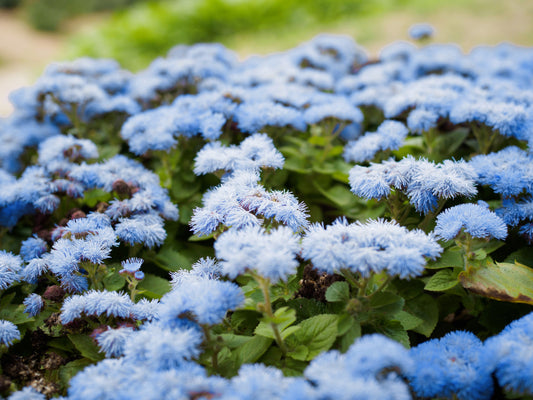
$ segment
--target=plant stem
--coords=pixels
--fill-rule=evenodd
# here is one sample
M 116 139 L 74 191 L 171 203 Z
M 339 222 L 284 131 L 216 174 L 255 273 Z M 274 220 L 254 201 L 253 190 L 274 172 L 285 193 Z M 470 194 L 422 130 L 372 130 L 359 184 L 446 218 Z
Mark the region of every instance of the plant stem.
M 269 290 L 270 286 L 270 282 L 268 278 L 264 278 L 259 275 L 253 274 L 261 289 L 264 297 L 264 312 L 269 318 L 271 320 L 270 325 L 277 343 L 284 356 L 287 354 L 287 348 L 282 338 L 277 324 L 273 321 L 274 317 L 274 312 L 273 314 L 271 303 Z

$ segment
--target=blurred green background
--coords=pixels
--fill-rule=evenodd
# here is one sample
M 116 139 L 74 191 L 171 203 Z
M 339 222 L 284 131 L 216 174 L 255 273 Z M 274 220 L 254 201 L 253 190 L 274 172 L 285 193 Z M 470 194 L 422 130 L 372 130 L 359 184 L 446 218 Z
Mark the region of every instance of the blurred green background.
M 0 0 L 0 26 L 7 40 L 0 41 L 0 116 L 9 113 L 7 93 L 17 87 L 31 83 L 42 71 L 45 64 L 55 60 L 85 56 L 116 58 L 125 68 L 140 70 L 177 43 L 221 42 L 242 56 L 286 50 L 323 32 L 348 34 L 375 56 L 383 46 L 395 40 L 406 39 L 409 26 L 418 22 L 429 22 L 436 28 L 435 42 L 456 42 L 466 51 L 477 44 L 496 44 L 505 40 L 527 46 L 533 45 L 533 0 L 449 0 L 442 2 L 431 0 L 95 0 Z

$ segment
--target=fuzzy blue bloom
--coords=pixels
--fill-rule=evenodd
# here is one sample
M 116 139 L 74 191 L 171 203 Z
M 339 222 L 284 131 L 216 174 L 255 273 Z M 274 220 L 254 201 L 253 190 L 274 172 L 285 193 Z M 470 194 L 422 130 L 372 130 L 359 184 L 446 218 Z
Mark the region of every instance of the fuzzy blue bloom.
M 32 293 L 24 299 L 23 304 L 25 307 L 24 312 L 29 314 L 30 317 L 36 316 L 40 313 L 44 306 L 44 302 L 41 296 L 35 293 Z
M 263 128 L 269 126 L 283 127 L 287 126 L 291 126 L 298 130 L 304 131 L 307 126 L 300 111 L 294 108 L 285 106 L 273 102 L 265 101 L 260 102 L 242 103 L 235 111 L 235 119 L 240 129 L 244 132 L 251 133 L 259 131 Z
M 171 282 L 174 288 L 177 288 L 190 281 L 195 281 L 203 279 L 217 279 L 221 276 L 222 272 L 221 266 L 212 258 L 202 258 L 192 265 L 191 270 L 181 270 L 171 273 Z
M 46 165 L 54 161 L 61 161 L 78 162 L 84 159 L 98 158 L 98 151 L 96 145 L 91 141 L 87 139 L 78 139 L 72 136 L 58 135 L 44 141 L 39 146 L 39 158 L 38 162 L 42 165 Z
M 345 147 L 343 155 L 346 161 L 362 162 L 371 160 L 380 151 L 389 150 L 396 150 L 401 147 L 408 133 L 407 129 L 401 122 L 389 120 L 385 120 L 378 128 L 376 132 L 367 132 L 361 137 L 353 141 L 348 142 Z
M 414 362 L 414 367 L 407 375 L 412 388 L 419 397 L 450 397 L 454 395 L 461 400 L 487 400 L 491 398 L 493 391 L 492 373 L 491 364 L 484 362 L 483 354 L 485 350 L 482 342 L 474 335 L 468 332 L 459 331 L 449 333 L 440 339 L 435 339 L 421 344 L 411 350 L 410 355 Z
M 307 379 L 313 383 L 317 393 L 317 398 L 353 399 L 355 394 L 362 399 L 376 399 L 380 398 L 395 399 L 411 399 L 408 386 L 400 379 L 399 374 L 404 375 L 412 369 L 413 363 L 406 349 L 399 344 L 380 335 L 369 335 L 360 339 L 353 344 L 345 355 L 335 351 L 323 353 L 314 359 L 305 370 L 304 374 Z
M 21 246 L 20 253 L 24 261 L 28 262 L 35 258 L 37 258 L 44 254 L 48 249 L 47 243 L 42 239 L 35 235 L 29 238 L 22 242 Z
M 35 258 L 30 260 L 28 264 L 24 267 L 20 273 L 21 279 L 27 282 L 32 284 L 36 284 L 39 276 L 46 272 L 47 268 L 47 261 L 43 259 L 39 258 Z
M 20 333 L 16 325 L 9 321 L 4 320 L 0 320 L 0 344 L 7 345 L 5 346 L 10 346 L 14 340 L 20 339 Z
M 80 295 L 74 295 L 66 299 L 63 304 L 60 317 L 63 324 L 71 323 L 74 319 L 81 317 L 83 313 L 87 315 L 93 315 L 98 316 L 102 315 L 119 317 L 124 318 L 128 318 L 132 315 L 134 305 L 128 296 L 120 292 L 98 291 L 92 290 Z
M 533 158 L 529 153 L 515 146 L 509 146 L 498 152 L 473 157 L 469 163 L 474 169 L 478 175 L 477 181 L 484 185 L 489 185 L 495 192 L 500 194 L 505 197 L 516 196 L 520 194 L 524 190 L 530 193 L 533 192 Z
M 304 237 L 302 243 L 302 257 L 311 261 L 315 268 L 332 274 L 347 269 L 366 277 L 372 272 L 378 273 L 384 271 L 391 276 L 397 275 L 401 278 L 408 278 L 422 274 L 426 260 L 425 257 L 436 258 L 442 250 L 434 238 L 419 230 L 410 231 L 394 222 L 388 222 L 381 220 L 370 221 L 364 224 L 359 222 L 350 224 L 344 219 L 338 219 L 333 224 L 326 227 L 319 224 L 312 225 Z
M 350 103 L 345 97 L 337 96 L 330 102 L 314 105 L 306 109 L 303 115 L 304 120 L 308 124 L 316 124 L 328 118 L 338 120 L 339 122 L 360 123 L 363 121 L 363 115 L 361 111 Z
M 178 328 L 170 329 L 151 323 L 142 326 L 140 330 L 131 335 L 125 344 L 124 349 L 125 356 L 128 361 L 141 364 L 150 370 L 166 370 L 177 369 L 183 365 L 187 365 L 187 360 L 199 355 L 200 351 L 199 347 L 204 337 L 198 329 L 190 328 Z
M 124 347 L 127 340 L 131 335 L 135 331 L 130 327 L 123 327 L 116 329 L 108 329 L 97 336 L 96 340 L 101 350 L 101 351 L 105 353 L 106 357 L 118 357 L 124 354 Z
M 209 143 L 197 153 L 195 160 L 195 166 L 194 171 L 197 175 L 210 173 L 219 170 L 231 172 L 237 170 L 258 170 L 261 168 L 281 168 L 284 162 L 284 158 L 280 152 L 276 150 L 271 139 L 266 134 L 254 134 L 241 142 L 239 146 L 234 146 L 225 147 L 219 142 L 215 142 Z
M 533 394 L 533 380 L 530 372 L 533 365 L 533 339 L 533 314 L 529 314 L 524 317 L 511 323 L 499 335 L 489 338 L 485 343 L 485 362 L 493 367 L 499 383 L 502 387 L 520 394 Z
M 143 215 L 141 214 L 126 219 L 122 219 L 115 227 L 116 234 L 120 240 L 127 243 L 132 246 L 137 243 L 141 243 L 150 248 L 161 245 L 164 241 L 166 237 L 166 232 L 163 226 L 163 220 L 156 215 L 150 214 Z
M 296 256 L 299 251 L 298 237 L 287 227 L 281 226 L 267 233 L 262 227 L 250 227 L 239 230 L 232 229 L 222 234 L 214 245 L 217 258 L 221 260 L 220 265 L 223 273 L 233 279 L 248 270 L 252 270 L 273 282 L 281 280 L 286 281 L 289 276 L 295 273 L 298 263 Z
M 204 207 L 195 209 L 190 223 L 194 233 L 198 235 L 211 234 L 220 224 L 238 229 L 250 226 L 260 226 L 264 220 L 258 217 L 269 218 L 286 225 L 297 232 L 308 225 L 306 204 L 298 202 L 294 195 L 286 191 L 268 191 L 258 184 L 259 177 L 257 172 L 242 170 L 227 177 L 220 186 L 205 193 L 203 199 Z
M 22 261 L 20 257 L 13 254 L 4 250 L 0 250 L 0 289 L 4 289 L 8 288 L 12 284 L 20 279 L 20 273 L 22 265 Z
M 488 205 L 468 203 L 470 204 L 463 204 L 449 208 L 437 216 L 437 223 L 434 232 L 438 237 L 447 240 L 451 240 L 457 236 L 462 229 L 473 237 L 504 239 L 507 235 L 507 227 L 503 220 L 495 213 L 489 210 Z
M 392 188 L 400 190 L 406 194 L 410 202 L 418 212 L 425 214 L 435 209 L 439 198 L 447 199 L 459 196 L 472 196 L 476 194 L 475 180 L 477 175 L 473 168 L 463 161 L 456 161 L 446 160 L 441 164 L 435 164 L 424 159 L 416 160 L 411 155 L 397 162 L 391 159 L 380 164 L 371 163 L 369 167 L 356 166 L 350 170 L 350 180 L 351 190 L 357 195 L 368 199 L 373 198 L 379 199 L 389 195 Z
M 188 279 L 185 284 L 178 286 L 173 290 L 165 295 L 161 300 L 160 306 L 158 310 L 159 320 L 163 323 L 173 326 L 180 322 L 179 319 L 186 318 L 188 313 L 192 314 L 193 319 L 201 324 L 216 324 L 221 322 L 224 318 L 228 310 L 233 310 L 240 306 L 244 301 L 244 297 L 241 289 L 235 283 L 202 278 L 195 279 Z
M 430 37 L 433 36 L 435 30 L 432 25 L 425 23 L 417 23 L 419 24 L 415 24 L 410 27 L 408 32 L 411 39 L 418 40 L 425 39 Z
M 144 260 L 139 258 L 130 258 L 121 262 L 123 263 L 121 263 L 123 269 L 118 273 L 120 273 L 124 271 L 134 273 L 138 271 L 141 267 L 142 263 L 143 265 Z
M 420 133 L 428 131 L 433 128 L 436 127 L 438 119 L 440 118 L 439 114 L 431 110 L 427 110 L 422 108 L 417 108 L 409 113 L 407 120 L 407 125 L 409 129 L 413 132 Z
M 8 400 L 44 400 L 46 399 L 45 395 L 39 392 L 32 387 L 31 386 L 27 386 L 21 390 L 14 393 L 8 397 Z

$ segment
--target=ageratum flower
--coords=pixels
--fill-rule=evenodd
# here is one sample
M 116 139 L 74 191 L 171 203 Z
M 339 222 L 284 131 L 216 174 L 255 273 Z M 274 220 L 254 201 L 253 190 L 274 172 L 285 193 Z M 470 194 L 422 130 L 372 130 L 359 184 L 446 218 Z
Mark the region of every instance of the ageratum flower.
M 382 220 L 376 220 L 365 223 L 357 222 L 349 225 L 345 219 L 338 219 L 333 224 L 326 227 L 320 224 L 311 225 L 302 242 L 302 257 L 311 261 L 316 269 L 332 274 L 343 269 L 348 269 L 363 276 L 369 276 L 371 272 L 378 273 L 384 271 L 391 276 L 397 275 L 401 278 L 408 278 L 420 275 L 426 262 L 426 257 L 433 259 L 437 257 L 442 250 L 434 238 L 420 230 L 409 231 L 395 222 L 389 222 Z
M 462 229 L 473 237 L 480 238 L 489 238 L 504 239 L 507 235 L 507 227 L 503 220 L 495 213 L 489 210 L 488 205 L 481 201 L 480 204 L 463 204 L 449 208 L 437 216 L 437 223 L 434 232 L 437 237 L 447 240 L 451 240 L 457 236 Z
M 533 394 L 533 379 L 531 372 L 533 365 L 533 314 L 529 314 L 524 317 L 511 323 L 498 335 L 488 339 L 485 344 L 485 354 L 484 361 L 493 367 L 499 383 L 502 387 L 520 394 Z
M 263 228 L 253 226 L 238 230 L 232 229 L 222 234 L 215 243 L 214 248 L 223 273 L 233 279 L 239 275 L 249 270 L 269 279 L 273 282 L 286 281 L 289 276 L 295 273 L 299 262 L 295 259 L 299 251 L 298 237 L 289 228 L 281 226 L 268 232 Z
M 24 299 L 23 304 L 26 306 L 24 312 L 29 314 L 30 317 L 36 316 L 40 313 L 44 306 L 44 302 L 41 296 L 35 293 L 32 293 Z
M 410 384 L 418 397 L 445 397 L 449 398 L 454 395 L 460 400 L 487 400 L 491 398 L 493 392 L 493 388 L 491 363 L 486 363 L 483 355 L 487 350 L 479 339 L 471 333 L 462 331 L 450 332 L 440 339 L 434 339 L 423 343 L 411 349 L 410 355 L 414 362 L 414 368 L 407 374 Z
M 284 158 L 280 152 L 276 150 L 271 139 L 265 134 L 254 134 L 241 142 L 238 146 L 234 145 L 225 148 L 220 142 L 214 142 L 206 144 L 196 155 L 194 171 L 197 175 L 210 173 L 219 170 L 230 172 L 240 170 L 248 170 L 259 171 L 260 168 L 281 168 L 284 162 Z
M 390 120 L 385 120 L 378 128 L 376 132 L 368 132 L 358 139 L 348 142 L 344 149 L 344 159 L 347 161 L 362 162 L 371 160 L 380 151 L 389 150 L 396 150 L 401 147 L 408 133 L 407 129 L 401 122 Z
M 131 335 L 135 331 L 130 327 L 123 327 L 116 329 L 108 329 L 96 336 L 96 340 L 100 348 L 106 355 L 106 357 L 118 357 L 124 354 L 124 347 L 127 340 Z
M 9 321 L 0 320 L 0 344 L 7 345 L 5 346 L 10 346 L 14 340 L 20 339 L 20 333 L 16 325 Z
M 20 276 L 20 272 L 22 264 L 22 259 L 18 256 L 4 250 L 0 250 L 0 289 L 5 289 L 15 282 L 19 280 Z

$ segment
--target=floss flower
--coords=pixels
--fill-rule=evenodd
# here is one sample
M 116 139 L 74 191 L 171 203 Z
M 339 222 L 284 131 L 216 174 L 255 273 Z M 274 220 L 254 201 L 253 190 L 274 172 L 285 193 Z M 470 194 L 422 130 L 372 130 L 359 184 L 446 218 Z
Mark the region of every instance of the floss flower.
M 473 237 L 482 238 L 489 238 L 504 239 L 507 235 L 507 227 L 502 219 L 495 213 L 489 210 L 488 205 L 484 204 L 475 204 L 469 203 L 452 207 L 439 214 L 437 218 L 437 224 L 434 231 L 435 235 L 445 240 L 451 240 L 457 236 L 462 229 Z
M 290 228 L 281 226 L 266 233 L 264 228 L 252 226 L 239 230 L 232 229 L 222 234 L 216 242 L 214 247 L 223 273 L 233 279 L 248 270 L 252 270 L 275 283 L 280 280 L 287 280 L 288 276 L 295 273 L 298 263 L 296 256 L 299 250 L 298 238 Z
M 382 220 L 376 220 L 365 223 L 357 222 L 349 225 L 345 219 L 338 219 L 333 224 L 326 227 L 317 223 L 309 229 L 302 241 L 302 257 L 311 261 L 315 268 L 331 274 L 347 269 L 366 277 L 372 272 L 378 273 L 384 271 L 391 276 L 397 275 L 401 278 L 407 278 L 417 276 L 422 273 L 427 257 L 434 259 L 443 251 L 434 238 L 420 230 L 410 231 L 396 223 Z

